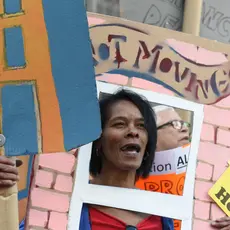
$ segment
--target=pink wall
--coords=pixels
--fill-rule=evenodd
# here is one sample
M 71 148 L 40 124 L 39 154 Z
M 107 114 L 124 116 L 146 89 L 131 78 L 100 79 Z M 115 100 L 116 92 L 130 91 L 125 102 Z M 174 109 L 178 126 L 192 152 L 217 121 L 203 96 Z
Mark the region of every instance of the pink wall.
M 230 96 L 214 106 L 205 106 L 205 117 L 201 137 L 196 176 L 194 215 L 194 225 L 193 230 L 207 230 L 211 229 L 209 222 L 214 219 L 224 216 L 224 214 L 211 200 L 208 195 L 208 190 L 224 171 L 230 158 L 230 118 Z M 29 222 L 30 230 L 41 227 L 37 229 L 62 230 L 66 229 L 67 223 L 67 216 L 69 207 L 70 197 L 73 185 L 71 173 L 76 162 L 75 156 L 71 154 L 59 153 L 55 154 L 43 155 L 39 163 L 39 170 L 33 181 L 31 198 L 30 201 Z M 171 92 L 160 86 L 135 78 L 133 78 L 129 85 L 171 95 Z M 122 85 L 128 84 L 128 80 L 123 76 L 119 76 L 106 78 L 102 76 L 98 79 L 117 84 Z
M 37 163 L 38 163 L 36 173 L 33 180 L 31 189 L 32 191 L 30 196 L 29 207 L 29 212 L 27 222 L 29 229 L 33 230 L 37 229 L 61 230 L 65 230 L 67 225 L 68 219 L 68 214 L 73 185 L 73 173 L 75 168 L 76 158 L 72 153 L 41 154 Z
M 230 97 L 227 97 L 218 103 L 212 106 L 205 106 L 205 114 L 203 128 L 201 136 L 201 141 L 199 151 L 198 160 L 199 158 L 196 174 L 195 202 L 194 213 L 194 230 L 204 229 L 207 230 L 211 229 L 208 223 L 211 220 L 224 216 L 223 212 L 220 208 L 216 206 L 208 196 L 207 193 L 209 189 L 226 169 L 228 165 L 227 163 L 230 159 L 230 117 Z

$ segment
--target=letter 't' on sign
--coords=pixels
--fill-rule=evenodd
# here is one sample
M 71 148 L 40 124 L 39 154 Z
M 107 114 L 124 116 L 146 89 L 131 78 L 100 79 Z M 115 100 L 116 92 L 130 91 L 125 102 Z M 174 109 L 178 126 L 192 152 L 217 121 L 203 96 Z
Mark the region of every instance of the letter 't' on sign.
M 210 188 L 209 195 L 224 212 L 229 216 L 230 216 L 230 185 L 229 181 L 230 175 L 230 161 L 227 169 L 222 175 L 212 188 L 211 189 Z

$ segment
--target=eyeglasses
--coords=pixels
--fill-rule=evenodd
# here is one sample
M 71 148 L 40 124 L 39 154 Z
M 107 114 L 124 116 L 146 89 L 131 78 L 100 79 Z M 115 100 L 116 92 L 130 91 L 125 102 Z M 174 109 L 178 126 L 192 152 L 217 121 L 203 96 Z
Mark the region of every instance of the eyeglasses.
M 172 121 L 171 121 L 159 126 L 157 129 L 160 129 L 166 126 L 170 125 L 175 129 L 180 130 L 184 127 L 190 128 L 188 127 L 190 127 L 190 123 L 179 120 L 174 120 Z
M 137 227 L 129 225 L 127 225 L 126 228 L 126 230 L 138 230 Z

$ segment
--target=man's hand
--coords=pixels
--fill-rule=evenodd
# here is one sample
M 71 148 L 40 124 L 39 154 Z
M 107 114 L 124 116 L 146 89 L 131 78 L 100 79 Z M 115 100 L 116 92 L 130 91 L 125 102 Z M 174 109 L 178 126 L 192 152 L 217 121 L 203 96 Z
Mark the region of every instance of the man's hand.
M 4 156 L 0 156 L 0 188 L 4 188 L 13 186 L 19 179 L 18 172 L 17 168 L 15 167 L 15 163 L 6 157 Z
M 216 220 L 217 221 L 212 222 L 212 223 L 211 225 L 216 228 L 222 230 L 230 230 L 230 217 L 225 217 L 221 218 Z

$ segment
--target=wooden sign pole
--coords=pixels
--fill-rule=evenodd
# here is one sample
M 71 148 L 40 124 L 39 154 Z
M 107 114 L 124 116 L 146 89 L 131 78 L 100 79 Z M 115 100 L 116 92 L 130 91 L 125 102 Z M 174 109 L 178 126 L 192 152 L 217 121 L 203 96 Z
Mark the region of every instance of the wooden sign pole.
M 185 0 L 184 11 L 184 16 L 182 30 L 185 34 L 186 33 L 198 36 L 200 35 L 200 29 L 202 12 L 202 8 L 203 0 Z M 183 119 L 186 121 L 191 122 L 192 120 L 191 113 L 186 111 L 182 114 L 181 114 Z
M 184 17 L 182 30 L 183 32 L 198 36 L 199 36 L 200 32 L 201 19 L 202 13 L 202 8 L 203 0 L 185 0 L 184 13 Z
M 0 229 L 3 230 L 18 230 L 19 228 L 19 219 L 18 200 L 18 190 L 17 185 L 16 183 L 13 187 L 9 188 L 0 188 Z M 12 160 L 16 160 L 16 158 L 11 158 Z
M 185 0 L 184 11 L 184 16 L 182 30 L 185 33 L 191 34 L 197 36 L 201 35 L 200 34 L 200 30 L 202 13 L 202 8 L 203 0 Z M 189 112 L 185 112 L 188 114 L 183 114 L 188 118 L 186 119 L 192 121 L 192 118 L 190 113 Z M 183 222 L 182 220 L 181 226 L 183 226 Z

